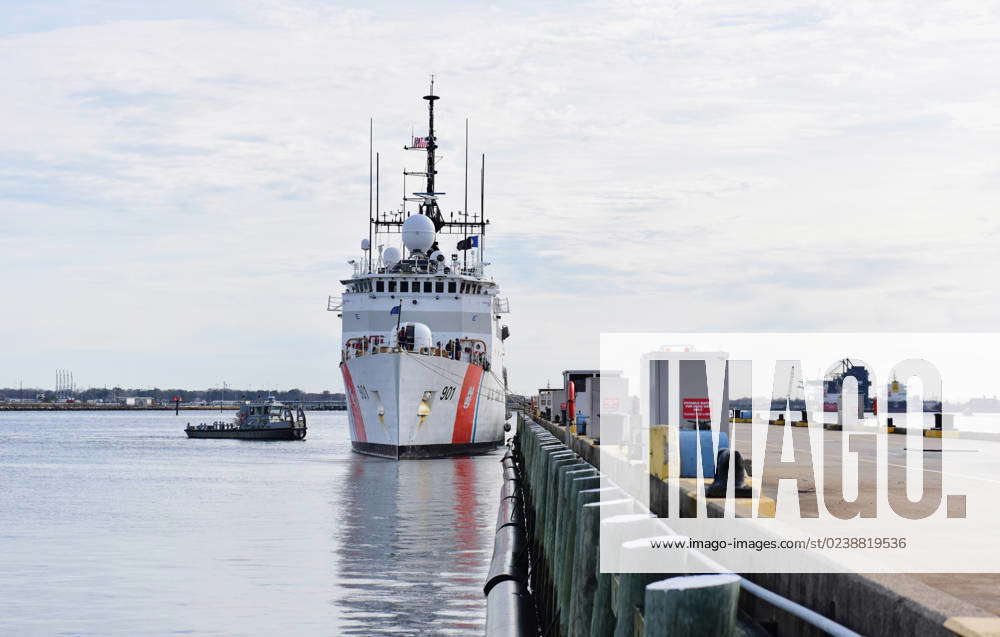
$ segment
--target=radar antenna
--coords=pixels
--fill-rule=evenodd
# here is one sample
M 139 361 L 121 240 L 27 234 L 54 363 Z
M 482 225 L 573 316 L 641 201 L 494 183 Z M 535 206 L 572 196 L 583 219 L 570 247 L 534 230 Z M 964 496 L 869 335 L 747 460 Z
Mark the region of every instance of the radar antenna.
M 403 191 L 402 206 L 397 211 L 381 211 L 379 197 L 379 153 L 374 152 L 374 213 L 370 218 L 370 245 L 376 246 L 384 233 L 399 234 L 410 215 L 406 202 L 418 203 L 418 213 L 429 217 L 437 235 L 450 234 L 463 236 L 456 246 L 456 250 L 465 253 L 462 270 L 467 268 L 468 250 L 478 247 L 480 264 L 482 264 L 485 239 L 489 223 L 484 214 L 483 197 L 484 166 L 480 169 L 480 212 L 470 215 L 468 208 L 468 132 L 466 132 L 466 165 L 465 188 L 462 213 L 445 218 L 439 207 L 438 198 L 446 193 L 436 191 L 436 152 L 439 147 L 435 130 L 434 109 L 435 103 L 440 97 L 435 94 L 435 76 L 431 75 L 429 93 L 422 98 L 428 102 L 428 126 L 426 137 L 414 137 L 411 129 L 410 143 L 403 146 L 405 150 L 425 151 L 426 155 L 425 165 L 421 171 L 403 170 Z M 424 192 L 408 192 L 408 177 L 425 178 Z M 430 248 L 431 253 L 439 249 L 435 241 Z M 373 263 L 368 270 L 375 268 L 374 255 L 369 253 Z

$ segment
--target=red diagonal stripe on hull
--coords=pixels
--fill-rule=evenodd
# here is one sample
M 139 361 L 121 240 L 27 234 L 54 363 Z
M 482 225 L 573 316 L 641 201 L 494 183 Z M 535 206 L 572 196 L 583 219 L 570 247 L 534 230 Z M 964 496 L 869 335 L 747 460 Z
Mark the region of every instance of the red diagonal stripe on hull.
M 341 367 L 345 387 L 352 416 L 353 430 L 354 440 L 362 442 L 367 442 L 364 424 L 358 396 L 350 372 L 345 362 Z
M 464 378 L 461 392 L 457 397 L 458 402 L 454 426 L 452 444 L 459 444 L 472 442 L 472 435 L 476 406 L 478 400 L 479 386 L 484 370 L 478 366 L 470 364 L 467 368 Z

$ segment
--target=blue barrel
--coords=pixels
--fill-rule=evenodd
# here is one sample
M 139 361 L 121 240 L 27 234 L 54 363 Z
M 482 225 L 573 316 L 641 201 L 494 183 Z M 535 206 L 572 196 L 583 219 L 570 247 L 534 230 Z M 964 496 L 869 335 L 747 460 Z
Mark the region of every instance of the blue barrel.
M 684 478 L 697 478 L 697 455 L 698 451 L 697 438 L 700 437 L 702 473 L 704 478 L 714 478 L 715 472 L 715 453 L 712 446 L 712 432 L 708 430 L 683 430 L 679 431 L 680 439 L 680 476 Z M 729 448 L 728 435 L 724 432 L 720 432 L 718 449 Z

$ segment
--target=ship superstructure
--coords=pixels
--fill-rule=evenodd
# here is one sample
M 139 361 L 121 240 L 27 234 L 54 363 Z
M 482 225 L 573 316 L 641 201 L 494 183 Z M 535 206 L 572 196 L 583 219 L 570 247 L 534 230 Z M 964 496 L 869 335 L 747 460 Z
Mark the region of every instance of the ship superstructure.
M 345 288 L 339 300 L 332 297 L 329 309 L 339 311 L 342 322 L 341 367 L 347 398 L 353 450 L 390 458 L 438 457 L 486 452 L 501 444 L 504 436 L 506 385 L 503 344 L 509 333 L 502 320 L 509 307 L 496 282 L 485 276 L 484 248 L 488 223 L 481 210 L 470 218 L 468 209 L 444 217 L 437 202 L 442 193 L 435 190 L 437 140 L 434 127 L 434 86 L 424 98 L 428 107 L 428 136 L 414 137 L 406 149 L 426 151 L 426 170 L 403 175 L 424 177 L 426 188 L 405 198 L 399 210 L 369 214 L 369 238 L 362 240 L 363 259 L 351 261 L 354 275 L 341 281 Z M 415 210 L 407 210 L 407 202 L 416 202 Z

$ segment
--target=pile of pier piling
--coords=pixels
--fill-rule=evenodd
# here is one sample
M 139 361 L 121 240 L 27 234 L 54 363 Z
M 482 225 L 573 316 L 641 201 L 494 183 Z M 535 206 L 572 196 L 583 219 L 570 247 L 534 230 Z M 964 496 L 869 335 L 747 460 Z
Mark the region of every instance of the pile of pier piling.
M 704 635 L 737 635 L 737 606 L 741 578 L 731 574 L 682 576 L 642 573 L 600 573 L 599 534 L 612 533 L 655 516 L 549 431 L 527 418 L 520 417 L 512 452 L 502 459 L 504 480 L 492 566 L 484 591 L 488 598 L 487 636 L 523 636 L 540 634 L 561 636 Z M 630 542 L 623 542 L 620 551 L 628 551 Z

